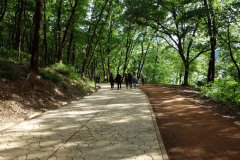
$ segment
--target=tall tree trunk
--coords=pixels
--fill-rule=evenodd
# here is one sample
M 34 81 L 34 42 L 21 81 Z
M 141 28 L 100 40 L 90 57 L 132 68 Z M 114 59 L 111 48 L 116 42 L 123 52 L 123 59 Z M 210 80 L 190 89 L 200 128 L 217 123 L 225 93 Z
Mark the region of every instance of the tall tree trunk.
M 7 8 L 7 0 L 2 0 L 4 4 L 2 5 L 4 6 L 2 10 L 0 16 L 1 14 L 0 19 L 0 37 L 1 39 L 2 27 L 2 21 L 5 15 Z
M 141 76 L 140 75 L 140 70 L 142 65 L 142 61 L 144 53 L 144 49 L 143 42 L 141 44 L 141 49 L 142 51 L 140 61 L 138 65 L 137 77 Z
M 103 58 L 104 50 L 102 53 L 101 47 L 100 45 L 100 52 L 101 50 L 100 54 L 102 65 L 102 67 L 104 75 L 105 75 L 105 67 L 103 62 L 105 61 L 105 58 Z
M 106 0 L 104 5 L 99 15 L 99 18 L 96 25 L 95 24 L 93 35 L 91 37 L 90 41 L 87 46 L 86 50 L 86 54 L 85 58 L 83 62 L 82 73 L 81 73 L 83 77 L 84 75 L 85 70 L 87 63 L 88 59 L 90 55 L 90 50 L 91 52 L 92 45 L 94 38 L 96 35 L 96 31 L 99 25 L 101 18 L 102 20 L 103 12 L 105 9 L 109 0 Z
M 63 54 L 62 56 L 63 52 L 65 43 L 68 36 L 69 29 L 72 22 L 73 21 L 77 6 L 78 6 L 78 0 L 76 0 L 75 3 L 74 7 L 73 8 L 72 12 L 67 24 L 64 34 L 63 39 L 60 39 L 61 37 L 59 36 L 59 45 L 58 60 L 61 64 L 62 62 L 62 58 Z M 59 30 L 61 31 L 61 27 Z M 62 0 L 61 1 L 62 3 Z
M 211 50 L 210 60 L 209 63 L 207 80 L 208 84 L 210 82 L 214 82 L 215 66 L 215 56 L 216 40 L 215 35 L 216 35 L 214 30 L 212 29 L 215 28 L 214 16 L 212 12 L 211 13 L 212 7 L 212 1 L 209 1 L 209 4 L 207 0 L 204 0 L 204 4 L 207 15 L 207 22 L 208 30 L 208 34 L 210 38 Z M 212 24 L 212 20 L 213 18 L 213 22 Z
M 76 47 L 76 41 L 74 41 L 73 49 L 72 54 L 72 66 L 75 66 L 75 61 Z
M 127 36 L 126 48 L 125 59 L 123 71 L 123 76 L 121 77 L 124 77 L 125 72 L 127 68 L 128 63 L 126 62 L 128 62 L 129 54 L 131 51 L 130 51 L 132 46 L 133 40 L 128 37 Z
M 184 85 L 188 85 L 189 84 L 185 84 L 185 82 L 188 82 L 189 73 L 189 69 L 190 65 L 189 62 L 184 62 L 185 70 L 184 79 Z
M 238 75 L 238 79 L 240 83 L 240 69 L 233 55 L 231 46 L 231 42 L 230 29 L 229 30 L 230 26 L 230 21 L 228 24 L 228 31 L 227 29 L 228 33 L 228 37 L 227 35 L 229 42 L 226 44 L 228 44 L 229 52 L 230 52 L 230 56 L 232 60 L 232 61 L 237 69 Z M 221 38 L 223 39 L 222 36 Z
M 46 27 L 47 27 L 46 24 L 47 23 L 46 16 L 46 0 L 43 0 L 44 6 L 44 26 L 43 24 L 44 30 L 44 63 L 45 67 L 47 64 L 47 40 Z
M 16 38 L 15 42 L 16 44 L 15 48 L 16 47 L 15 49 L 19 52 L 18 59 L 18 60 L 22 60 L 22 57 L 20 53 L 21 51 L 21 28 L 22 14 L 24 5 L 24 1 L 22 0 L 19 2 L 21 6 L 20 5 L 19 11 L 18 22 L 17 26 L 17 30 L 15 40 Z
M 36 4 L 35 19 L 35 20 L 34 37 L 32 45 L 32 54 L 30 62 L 30 67 L 31 71 L 39 75 L 39 55 L 39 48 L 41 32 L 41 25 L 42 15 L 43 1 L 41 0 L 36 0 Z
M 88 64 L 86 68 L 86 73 L 88 71 L 89 67 L 95 52 L 99 41 L 98 39 L 95 44 L 95 46 L 93 50 Z M 101 34 L 101 33 L 100 32 L 100 34 Z M 96 62 L 97 62 L 97 61 L 96 60 Z
M 61 64 L 62 60 L 62 50 L 63 52 L 62 43 L 62 36 L 61 21 L 61 17 L 62 13 L 61 12 L 62 4 L 62 0 L 60 0 L 58 10 L 58 46 L 59 44 L 58 49 L 58 60 Z
M 70 59 L 71 49 L 73 38 L 73 31 L 71 31 L 71 34 L 68 48 L 67 57 L 67 63 L 69 64 L 70 63 Z

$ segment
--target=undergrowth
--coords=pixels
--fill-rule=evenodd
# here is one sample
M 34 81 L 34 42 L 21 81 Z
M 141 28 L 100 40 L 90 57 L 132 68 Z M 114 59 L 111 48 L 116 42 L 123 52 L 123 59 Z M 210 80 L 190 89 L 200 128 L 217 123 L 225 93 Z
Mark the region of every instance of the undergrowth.
M 76 87 L 81 91 L 83 92 L 85 89 L 89 89 L 94 86 L 94 83 L 89 81 L 87 78 L 81 77 L 79 73 L 76 73 L 74 67 L 69 65 L 65 65 L 61 63 L 57 63 L 55 64 L 40 70 L 40 74 L 44 79 L 49 80 L 56 84 L 58 84 L 64 87 L 64 88 L 68 88 L 68 84 L 62 81 L 61 82 L 61 77 L 58 75 L 60 74 L 64 76 L 72 83 L 76 83 Z
M 18 76 L 19 78 L 19 74 L 17 74 L 15 68 L 13 66 L 12 62 L 8 61 L 1 61 L 0 66 L 0 78 L 6 78 L 12 80 L 17 78 Z
M 240 103 L 240 83 L 231 79 L 227 77 L 228 78 L 219 79 L 215 80 L 215 82 L 214 83 L 210 83 L 204 86 L 200 87 L 201 91 L 202 92 L 204 96 L 212 98 L 230 107 L 230 108 L 234 108 L 239 107 Z

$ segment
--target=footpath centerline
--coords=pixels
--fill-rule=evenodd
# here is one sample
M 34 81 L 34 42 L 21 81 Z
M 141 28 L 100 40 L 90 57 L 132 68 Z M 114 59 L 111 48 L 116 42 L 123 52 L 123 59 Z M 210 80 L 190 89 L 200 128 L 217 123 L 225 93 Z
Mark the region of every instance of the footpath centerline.
M 55 160 L 65 159 L 88 160 L 127 159 L 152 159 L 156 160 L 167 159 L 166 153 L 162 153 L 163 144 L 159 144 L 158 136 L 157 136 L 148 102 L 146 97 L 142 91 L 138 89 L 133 89 L 111 90 L 109 84 L 100 84 L 102 88 L 92 95 L 53 111 L 48 112 L 40 116 L 23 122 L 15 126 L 0 132 L 0 159 L 6 160 L 21 159 L 44 159 Z

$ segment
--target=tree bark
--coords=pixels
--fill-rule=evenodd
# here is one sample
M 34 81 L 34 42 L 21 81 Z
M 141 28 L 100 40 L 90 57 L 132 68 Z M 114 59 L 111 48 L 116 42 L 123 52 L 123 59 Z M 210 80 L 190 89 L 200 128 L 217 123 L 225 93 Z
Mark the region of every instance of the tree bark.
M 7 0 L 2 0 L 4 4 L 3 5 L 4 7 L 1 12 L 0 21 L 0 36 L 1 38 L 2 28 L 2 24 L 1 26 L 2 21 L 4 18 L 7 8 Z
M 36 0 L 36 4 L 35 19 L 34 37 L 32 44 L 32 54 L 30 62 L 30 67 L 31 71 L 39 75 L 39 48 L 41 32 L 41 25 L 42 15 L 43 1 L 41 0 Z
M 87 46 L 86 49 L 86 56 L 83 62 L 82 70 L 81 74 L 82 74 L 83 77 L 84 75 L 84 74 L 87 63 L 90 53 L 92 46 L 93 41 L 95 36 L 96 36 L 96 31 L 99 25 L 101 18 L 102 20 L 103 12 L 105 9 L 109 0 L 106 0 L 104 5 L 99 15 L 99 18 L 96 25 L 95 24 L 93 35 L 91 37 L 90 41 Z
M 46 17 L 46 0 L 43 0 L 44 6 L 44 27 L 43 25 L 44 29 L 44 64 L 46 67 L 47 63 L 47 41 L 46 26 L 46 22 L 47 24 Z
M 74 43 L 72 55 L 72 66 L 75 66 L 75 61 L 76 47 L 76 41 L 74 41 Z
M 70 63 L 70 59 L 71 49 L 73 38 L 73 31 L 71 31 L 71 34 L 68 48 L 67 57 L 67 63 L 69 64 Z
M 209 60 L 208 74 L 207 79 L 208 77 L 207 83 L 212 82 L 214 82 L 215 66 L 215 52 L 216 44 L 215 31 L 212 29 L 216 27 L 215 26 L 214 20 L 213 18 L 213 24 L 212 21 L 212 17 L 214 18 L 214 16 L 210 11 L 212 8 L 211 9 L 212 1 L 209 1 L 209 5 L 207 1 L 208 0 L 204 0 L 204 4 L 207 15 L 207 22 L 208 30 L 208 34 L 210 38 L 211 49 L 210 62 Z
M 62 13 L 61 12 L 62 4 L 62 0 L 60 0 L 58 10 L 58 60 L 61 64 L 62 60 L 62 50 L 63 52 L 62 43 L 62 36 L 61 21 L 61 17 Z
M 22 0 L 18 3 L 20 3 L 19 14 L 18 19 L 17 30 L 15 40 L 16 45 L 14 46 L 17 48 L 15 48 L 18 52 L 22 52 L 21 51 L 21 26 L 22 14 L 24 5 L 24 1 Z M 18 58 L 18 60 L 22 59 L 22 57 L 20 53 L 19 53 Z
M 78 0 L 76 0 L 75 3 L 74 7 L 73 8 L 72 12 L 67 24 L 64 34 L 63 38 L 63 40 L 61 36 L 59 36 L 59 46 L 58 59 L 59 63 L 62 63 L 62 56 L 64 48 L 65 43 L 67 38 L 70 26 L 72 22 L 73 21 L 77 6 L 78 6 Z M 60 24 L 60 18 L 59 20 L 59 26 Z M 61 28 L 59 30 L 61 33 Z M 59 17 L 61 17 L 60 15 Z M 62 3 L 62 0 L 61 1 Z

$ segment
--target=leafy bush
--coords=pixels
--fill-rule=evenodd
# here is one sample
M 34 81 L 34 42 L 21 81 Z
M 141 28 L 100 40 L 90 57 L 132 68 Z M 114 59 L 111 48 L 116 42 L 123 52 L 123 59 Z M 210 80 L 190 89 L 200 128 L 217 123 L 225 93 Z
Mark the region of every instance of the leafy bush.
M 64 87 L 66 90 L 68 87 L 67 82 L 66 84 L 63 80 L 61 83 L 62 87 Z
M 1 62 L 0 67 L 1 67 L 0 78 L 5 78 L 13 80 L 14 79 L 18 77 L 19 77 L 19 75 L 15 73 L 15 69 L 14 69 L 12 64 L 11 63 L 6 61 L 7 62 L 2 61 L 4 62 Z
M 201 81 L 197 81 L 196 84 L 198 87 L 204 86 L 206 83 L 207 82 Z
M 218 79 L 213 83 L 208 84 L 202 87 L 201 86 L 201 90 L 205 95 L 223 103 L 228 105 L 229 106 L 234 108 L 236 106 L 240 104 L 240 86 L 239 82 L 234 81 L 227 78 L 223 78 L 225 79 Z
M 73 73 L 69 75 L 69 79 L 73 80 L 74 79 L 78 78 L 80 76 L 79 73 Z
M 54 83 L 58 83 L 60 80 L 60 78 L 58 74 L 57 73 L 53 73 L 41 70 L 40 69 L 40 74 L 45 80 L 49 80 L 53 82 Z
M 51 66 L 51 68 L 55 70 L 57 72 L 63 75 L 68 76 L 69 76 L 73 73 L 74 69 L 72 66 L 68 66 L 61 63 L 57 63 Z

